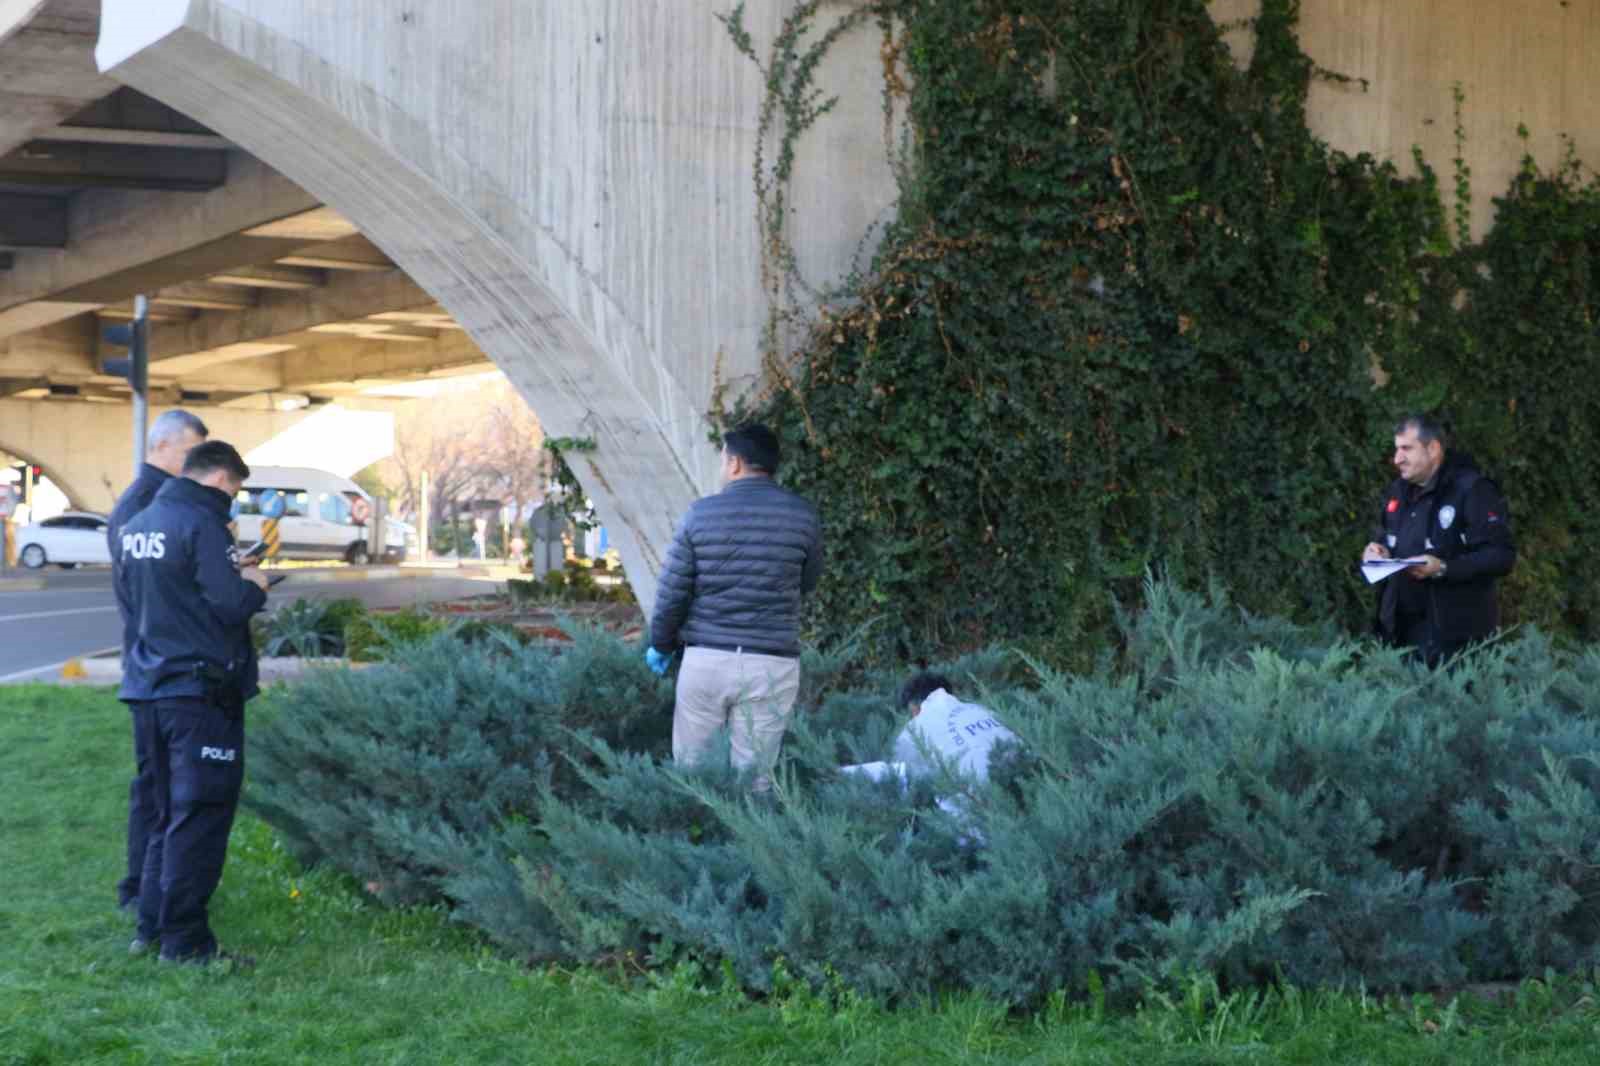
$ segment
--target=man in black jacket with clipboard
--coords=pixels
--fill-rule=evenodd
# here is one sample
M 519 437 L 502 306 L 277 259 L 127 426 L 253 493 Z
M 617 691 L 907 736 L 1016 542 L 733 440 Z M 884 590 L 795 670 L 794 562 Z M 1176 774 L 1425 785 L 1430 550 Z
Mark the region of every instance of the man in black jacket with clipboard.
M 1506 498 L 1464 453 L 1447 450 L 1441 426 L 1427 415 L 1409 415 L 1396 425 L 1394 462 L 1400 476 L 1387 487 L 1372 538 L 1363 551 L 1363 563 L 1414 558 L 1420 561 L 1381 583 L 1374 630 L 1389 643 L 1415 648 L 1428 664 L 1436 666 L 1472 642 L 1488 637 L 1500 624 L 1495 582 L 1513 569 L 1516 559 Z

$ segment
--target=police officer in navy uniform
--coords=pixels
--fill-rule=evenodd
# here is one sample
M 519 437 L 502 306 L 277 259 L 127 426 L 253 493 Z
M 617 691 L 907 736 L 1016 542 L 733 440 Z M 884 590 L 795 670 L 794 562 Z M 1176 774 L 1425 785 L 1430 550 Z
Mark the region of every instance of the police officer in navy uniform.
M 137 953 L 159 943 L 162 960 L 205 962 L 218 956 L 218 945 L 207 920 L 208 903 L 219 881 L 244 773 L 244 705 L 257 691 L 257 671 L 248 622 L 266 603 L 267 578 L 256 568 L 237 569 L 238 553 L 228 529 L 232 501 L 250 472 L 233 446 L 214 440 L 190 450 L 181 476 L 164 483 L 151 505 L 120 530 L 118 582 L 135 611 L 136 631 L 119 697 L 148 704 L 138 719 L 143 747 L 150 753 L 156 813 L 142 873 L 138 934 L 131 947 Z
M 1468 455 L 1447 450 L 1440 425 L 1428 416 L 1410 415 L 1396 425 L 1394 462 L 1400 476 L 1387 488 L 1372 539 L 1363 550 L 1363 561 L 1388 558 L 1419 558 L 1423 561 L 1380 583 L 1376 630 L 1389 643 L 1416 649 L 1426 662 L 1435 666 L 1474 641 L 1488 637 L 1500 624 L 1495 581 L 1511 572 L 1516 559 L 1506 500 L 1496 485 L 1481 473 Z
M 135 634 L 133 610 L 117 580 L 120 563 L 120 536 L 122 527 L 148 506 L 164 483 L 180 474 L 188 452 L 208 437 L 207 428 L 199 418 L 183 410 L 171 410 L 158 417 L 147 432 L 146 459 L 133 483 L 121 494 L 111 513 L 107 527 L 114 590 L 123 627 L 122 660 L 127 662 Z M 117 887 L 118 908 L 129 911 L 137 907 L 150 822 L 155 818 L 149 753 L 140 749 L 137 719 L 144 709 L 141 701 L 129 702 L 134 739 L 135 775 L 130 784 L 127 835 L 127 871 Z

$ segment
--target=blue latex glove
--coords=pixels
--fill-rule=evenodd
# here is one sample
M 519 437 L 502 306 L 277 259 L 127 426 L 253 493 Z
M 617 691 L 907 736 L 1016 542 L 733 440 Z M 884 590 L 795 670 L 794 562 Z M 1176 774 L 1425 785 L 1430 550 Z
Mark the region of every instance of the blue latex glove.
M 666 676 L 671 660 L 671 656 L 662 654 L 653 647 L 648 647 L 645 656 L 647 665 L 657 676 Z

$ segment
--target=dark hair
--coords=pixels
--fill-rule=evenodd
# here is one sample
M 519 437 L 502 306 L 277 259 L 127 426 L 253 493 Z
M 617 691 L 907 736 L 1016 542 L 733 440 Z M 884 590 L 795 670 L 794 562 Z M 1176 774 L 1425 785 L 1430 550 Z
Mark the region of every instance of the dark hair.
M 945 675 L 929 672 L 922 672 L 915 675 L 905 682 L 900 691 L 899 703 L 902 708 L 908 705 L 921 703 L 936 690 L 942 689 L 954 696 L 954 685 Z
M 195 479 L 222 469 L 242 482 L 250 477 L 250 469 L 233 446 L 223 441 L 213 440 L 195 446 L 188 454 L 183 465 L 183 474 Z
M 1434 441 L 1440 442 L 1441 446 L 1447 446 L 1447 434 L 1441 422 L 1431 415 L 1413 413 L 1405 416 L 1395 425 L 1394 434 L 1398 436 L 1409 430 L 1415 430 L 1419 441 L 1425 446 Z
M 726 433 L 722 439 L 725 451 L 738 457 L 751 467 L 769 474 L 775 474 L 780 461 L 780 447 L 778 439 L 771 429 L 760 423 L 746 423 Z

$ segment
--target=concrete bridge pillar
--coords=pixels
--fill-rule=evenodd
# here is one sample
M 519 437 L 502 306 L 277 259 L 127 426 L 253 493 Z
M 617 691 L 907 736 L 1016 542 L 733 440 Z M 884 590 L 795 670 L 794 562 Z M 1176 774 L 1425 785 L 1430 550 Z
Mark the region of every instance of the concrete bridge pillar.
M 715 15 L 734 5 L 676 0 L 105 0 L 98 61 L 103 70 L 229 137 L 345 215 L 444 305 L 518 387 L 552 437 L 593 438 L 596 450 L 575 455 L 574 467 L 612 531 L 641 602 L 649 606 L 674 521 L 694 496 L 715 489 L 716 455 L 707 442 L 713 393 L 735 397 L 762 376 L 758 345 L 767 313 L 753 177 L 765 80 Z M 834 280 L 847 269 L 865 231 L 890 210 L 896 192 L 883 139 L 882 78 L 876 33 L 848 35 L 829 54 L 818 83 L 844 101 L 808 139 L 793 199 L 800 209 L 792 231 L 800 267 L 813 283 Z M 746 24 L 763 50 L 798 3 L 793 0 L 747 0 Z M 824 26 L 855 6 L 831 2 L 820 13 Z
M 35 464 L 65 494 L 74 507 L 108 513 L 120 493 L 132 480 L 132 410 L 128 405 L 0 400 L 0 451 Z M 229 442 L 246 456 L 281 439 L 305 419 L 325 417 L 332 409 L 323 407 L 289 412 L 186 406 L 206 423 L 212 438 Z M 392 446 L 392 416 L 381 403 L 368 406 L 384 409 L 373 412 L 387 421 Z M 168 408 L 151 406 L 151 421 Z

